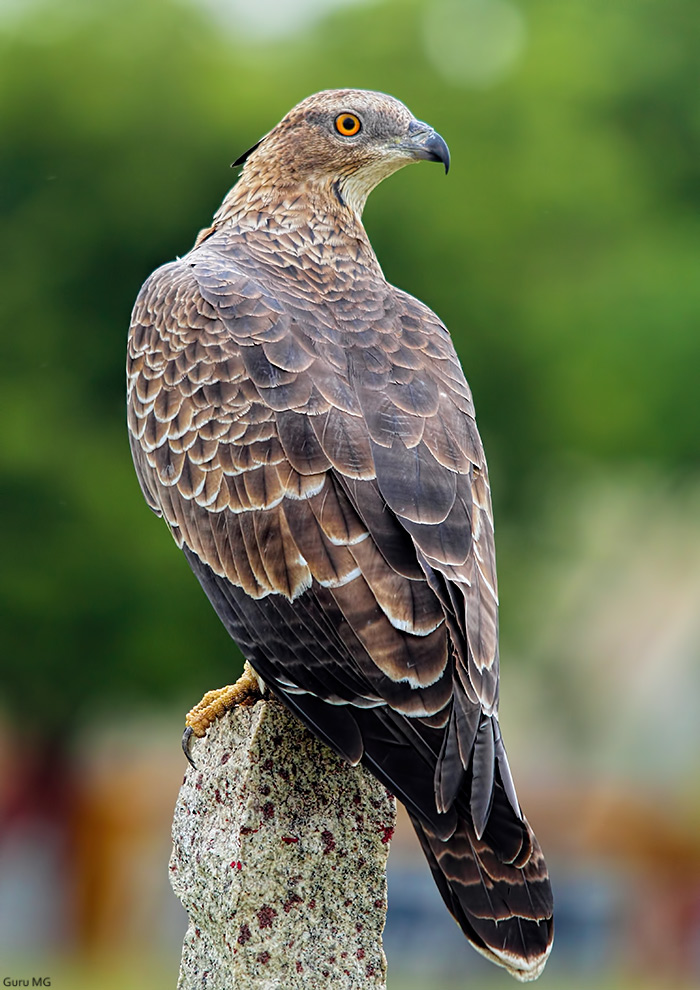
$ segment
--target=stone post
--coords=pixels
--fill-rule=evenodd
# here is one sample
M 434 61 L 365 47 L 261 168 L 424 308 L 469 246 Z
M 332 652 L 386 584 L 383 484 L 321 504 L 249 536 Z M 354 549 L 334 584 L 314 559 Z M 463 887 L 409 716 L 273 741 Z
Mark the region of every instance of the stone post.
M 310 734 L 279 702 L 266 700 L 249 707 L 239 707 L 212 726 L 204 739 L 192 739 L 191 753 L 198 769 L 188 768 L 175 809 L 170 873 L 172 886 L 189 914 L 189 925 L 184 942 L 178 990 L 361 990 L 385 988 L 386 964 L 381 938 L 386 914 L 386 861 L 395 823 L 395 799 L 362 767 L 350 767 Z

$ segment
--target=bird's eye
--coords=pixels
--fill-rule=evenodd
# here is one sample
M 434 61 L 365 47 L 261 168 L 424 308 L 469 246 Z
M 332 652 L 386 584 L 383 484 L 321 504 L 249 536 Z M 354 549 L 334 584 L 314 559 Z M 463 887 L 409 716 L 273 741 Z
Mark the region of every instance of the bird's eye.
M 342 113 L 335 119 L 335 127 L 338 133 L 344 136 L 355 136 L 361 129 L 361 122 L 356 115 L 349 113 Z

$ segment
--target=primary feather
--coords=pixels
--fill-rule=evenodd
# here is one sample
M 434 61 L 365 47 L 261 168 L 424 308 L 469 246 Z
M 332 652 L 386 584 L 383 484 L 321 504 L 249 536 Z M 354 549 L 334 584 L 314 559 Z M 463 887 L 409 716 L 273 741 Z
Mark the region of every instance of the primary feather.
M 498 610 L 492 512 L 487 470 L 470 392 L 448 332 L 429 308 L 387 283 L 361 223 L 361 210 L 371 188 L 393 171 L 418 158 L 450 161 L 444 141 L 391 96 L 346 89 L 317 94 L 300 103 L 249 153 L 240 179 L 188 255 L 159 269 L 145 282 L 134 309 L 128 349 L 128 421 L 135 465 L 146 500 L 166 521 L 225 626 L 263 680 L 316 734 L 352 763 L 361 761 L 406 803 L 444 901 L 475 947 L 523 981 L 540 975 L 552 943 L 552 899 L 544 859 L 517 801 L 498 723 Z M 357 135 L 342 136 L 334 122 L 348 112 L 362 123 Z

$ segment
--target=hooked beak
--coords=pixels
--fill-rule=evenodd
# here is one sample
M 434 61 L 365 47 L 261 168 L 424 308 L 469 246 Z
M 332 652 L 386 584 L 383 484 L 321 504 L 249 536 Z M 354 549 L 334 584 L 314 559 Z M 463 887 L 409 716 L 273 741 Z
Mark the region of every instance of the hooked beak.
M 418 160 L 439 161 L 443 163 L 447 175 L 450 165 L 450 155 L 448 147 L 441 135 L 423 121 L 413 120 L 408 129 L 408 137 L 402 141 L 402 148 Z

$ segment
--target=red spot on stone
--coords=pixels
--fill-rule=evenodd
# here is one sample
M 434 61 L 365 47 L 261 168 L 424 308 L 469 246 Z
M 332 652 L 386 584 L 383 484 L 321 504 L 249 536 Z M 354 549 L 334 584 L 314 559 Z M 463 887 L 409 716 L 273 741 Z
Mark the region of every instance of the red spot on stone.
M 356 954 L 358 959 L 363 959 L 365 956 L 365 950 L 361 948 L 359 948 Z
M 274 815 L 274 805 L 270 802 L 266 802 L 262 810 L 264 820 L 270 820 Z
M 271 928 L 273 924 L 274 920 L 278 912 L 268 905 L 263 905 L 257 914 L 260 929 Z
M 311 899 L 308 903 L 308 907 L 313 910 L 316 906 L 316 902 L 315 899 Z
M 327 854 L 334 850 L 336 846 L 335 840 L 332 832 L 328 830 L 324 830 L 320 835 L 324 845 L 323 854 Z
M 378 909 L 380 909 L 384 907 L 384 903 L 382 899 L 378 899 L 374 901 L 374 907 Z
M 336 958 L 335 956 L 331 956 L 330 958 L 329 956 L 329 962 L 333 964 L 336 962 Z
M 303 971 L 303 967 L 301 961 L 297 960 L 295 966 L 296 966 L 296 970 L 299 974 Z
M 284 905 L 284 909 L 285 913 L 289 913 L 292 908 L 297 905 L 303 903 L 301 897 L 294 893 Z
M 270 959 L 270 954 L 266 951 L 262 951 L 264 952 L 259 953 L 257 957 L 257 961 L 264 965 L 268 963 Z
M 260 829 L 256 829 L 248 827 L 243 827 L 239 830 L 241 835 L 245 836 L 256 833 Z
M 284 836 L 286 837 L 282 837 L 282 841 L 287 844 L 291 844 L 298 843 L 299 840 L 298 837 L 290 837 Z
M 342 952 L 341 955 L 341 959 L 343 959 L 347 958 L 347 952 Z
M 356 792 L 353 798 L 353 803 L 357 806 L 359 806 L 361 802 L 361 798 L 359 792 Z
M 380 826 L 383 835 L 381 840 L 383 844 L 388 844 L 393 837 L 395 829 L 393 826 Z
M 248 925 L 244 923 L 240 926 L 240 930 L 237 939 L 238 944 L 243 945 L 249 941 L 251 937 L 251 933 Z
M 349 907 L 352 903 L 352 899 L 346 899 L 344 902 L 344 906 L 347 907 Z
M 359 857 L 357 863 L 358 867 L 361 868 L 365 866 L 366 861 L 364 857 Z
M 195 786 L 197 790 L 201 790 L 202 789 L 203 779 L 203 774 L 199 773 Z
M 219 789 L 215 789 L 215 799 L 217 803 L 221 803 L 221 795 Z
M 375 975 L 375 967 L 371 965 L 366 966 L 366 974 L 369 978 L 370 977 Z
M 361 923 L 357 923 L 356 926 L 356 930 L 358 933 L 362 931 L 363 930 L 363 926 Z
M 221 765 L 225 765 L 229 760 L 231 755 L 230 753 L 224 753 L 221 758 L 220 763 Z
M 242 869 L 242 865 L 243 865 L 241 861 L 233 861 L 229 864 L 231 869 L 235 869 L 239 871 Z
M 328 978 L 330 974 L 328 970 L 324 970 L 323 969 L 322 974 L 325 978 Z

